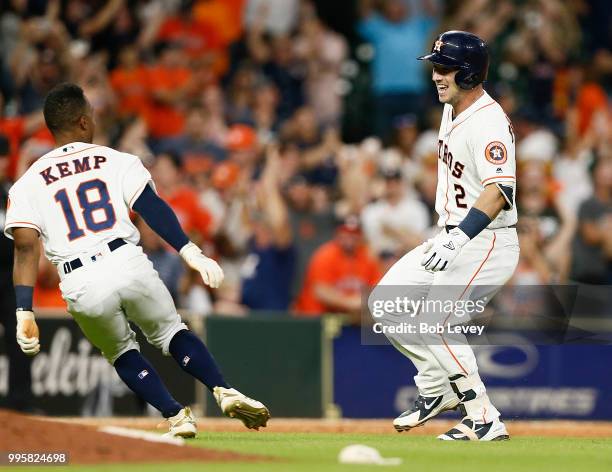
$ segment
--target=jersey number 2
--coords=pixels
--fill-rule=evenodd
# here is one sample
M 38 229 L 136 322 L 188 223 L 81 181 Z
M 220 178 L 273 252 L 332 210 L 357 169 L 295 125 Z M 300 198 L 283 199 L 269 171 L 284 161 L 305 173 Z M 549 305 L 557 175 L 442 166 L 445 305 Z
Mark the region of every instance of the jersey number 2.
M 467 208 L 467 203 L 466 205 L 463 201 L 466 195 L 465 189 L 459 184 L 454 184 L 454 188 L 455 192 L 456 192 L 455 197 L 456 206 L 459 208 Z
M 80 184 L 76 191 L 77 197 L 82 211 L 82 215 L 87 229 L 93 232 L 97 232 L 109 229 L 114 226 L 116 219 L 115 213 L 112 205 L 110 202 L 110 196 L 105 182 L 99 179 L 94 179 Z M 54 196 L 56 201 L 60 204 L 69 229 L 67 236 L 70 241 L 80 238 L 85 234 L 84 230 L 79 227 L 67 193 L 65 189 L 61 189 Z M 97 190 L 99 195 L 99 199 L 91 201 L 87 192 L 91 190 Z M 104 214 L 104 219 L 97 221 L 94 220 L 93 213 L 98 210 L 102 210 Z

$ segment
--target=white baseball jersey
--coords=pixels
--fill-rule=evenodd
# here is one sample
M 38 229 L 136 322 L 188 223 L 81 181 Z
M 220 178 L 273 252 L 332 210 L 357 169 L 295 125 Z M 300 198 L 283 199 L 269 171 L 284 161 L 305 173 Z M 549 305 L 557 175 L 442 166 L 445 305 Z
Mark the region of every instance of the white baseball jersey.
M 36 229 L 42 237 L 46 255 L 51 262 L 55 264 L 71 259 L 103 243 L 119 238 L 134 244 L 138 243 L 140 235 L 130 219 L 129 210 L 146 185 L 153 182 L 150 174 L 144 167 L 138 157 L 103 146 L 78 142 L 74 142 L 55 149 L 38 159 L 10 189 L 4 232 L 10 239 L 14 227 L 26 227 Z
M 459 225 L 484 189 L 488 184 L 501 184 L 515 188 L 516 178 L 515 145 L 512 125 L 500 105 L 485 92 L 477 101 L 453 119 L 453 108 L 450 104 L 445 104 L 438 139 L 438 181 L 436 199 L 436 211 L 439 215 L 438 226 L 451 225 Z M 510 209 L 501 211 L 487 228 L 491 229 L 509 226 L 517 223 L 517 211 L 514 202 L 514 191 L 510 199 L 505 195 Z

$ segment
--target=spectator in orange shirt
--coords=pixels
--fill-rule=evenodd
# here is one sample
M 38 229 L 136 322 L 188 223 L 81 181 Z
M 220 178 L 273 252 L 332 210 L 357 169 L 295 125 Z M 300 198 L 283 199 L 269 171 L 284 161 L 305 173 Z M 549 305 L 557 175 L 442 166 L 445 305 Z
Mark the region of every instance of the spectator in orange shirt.
M 148 89 L 151 99 L 146 116 L 146 120 L 151 137 L 158 140 L 176 136 L 184 132 L 186 102 L 191 90 L 192 73 L 187 67 L 185 57 L 181 49 L 170 43 L 164 43 L 159 45 L 160 52 L 158 64 L 149 69 L 147 76 Z
M 578 117 L 578 129 L 581 136 L 585 134 L 589 128 L 594 117 L 599 113 L 607 114 L 608 104 L 608 98 L 605 90 L 599 83 L 592 81 L 588 81 L 580 87 L 576 101 L 579 114 Z
M 220 29 L 224 25 L 199 17 L 195 17 L 193 13 L 193 0 L 181 0 L 179 10 L 176 15 L 168 17 L 160 26 L 157 35 L 157 40 L 171 43 L 182 50 L 190 59 L 197 60 L 204 58 L 215 63 L 215 70 L 221 75 L 227 67 L 226 53 L 223 49 L 226 44 Z
M 330 312 L 337 312 L 349 314 L 355 322 L 359 320 L 363 290 L 376 284 L 381 276 L 380 269 L 377 261 L 370 253 L 368 248 L 364 243 L 359 220 L 354 216 L 349 216 L 337 230 L 334 239 L 322 245 L 313 255 L 308 268 L 303 288 L 295 307 L 297 313 L 304 316 L 315 316 Z
M 251 169 L 255 166 L 260 148 L 258 137 L 254 129 L 248 125 L 242 124 L 236 124 L 231 126 L 225 138 L 225 143 L 228 154 L 228 159 L 237 164 L 244 169 Z
M 8 118 L 4 116 L 4 96 L 0 91 L 0 133 L 6 137 L 9 143 L 9 157 L 7 174 L 10 179 L 15 178 L 19 157 L 19 146 L 24 139 L 33 134 L 43 127 L 44 123 L 44 119 L 41 110 L 25 116 L 19 116 Z
M 209 212 L 200 205 L 197 192 L 182 183 L 181 168 L 181 162 L 179 157 L 170 153 L 165 153 L 157 156 L 152 172 L 158 193 L 174 210 L 182 227 L 196 243 L 200 244 L 211 237 L 212 223 L 212 218 Z
M 246 0 L 197 0 L 193 8 L 193 16 L 196 20 L 216 24 L 220 38 L 224 45 L 227 45 L 234 41 L 238 40 L 242 32 L 242 26 L 243 12 Z
M 133 46 L 126 46 L 119 53 L 119 66 L 110 73 L 110 82 L 117 96 L 119 104 L 119 114 L 123 116 L 140 115 L 144 113 L 148 101 L 146 84 L 147 80 L 147 72 L 140 62 L 138 55 L 138 50 Z

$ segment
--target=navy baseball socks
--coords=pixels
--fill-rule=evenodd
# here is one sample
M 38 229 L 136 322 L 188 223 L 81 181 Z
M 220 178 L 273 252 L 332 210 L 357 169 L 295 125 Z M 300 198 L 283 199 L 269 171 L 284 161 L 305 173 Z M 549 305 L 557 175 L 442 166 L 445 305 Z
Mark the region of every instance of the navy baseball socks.
M 168 391 L 157 373 L 150 363 L 136 350 L 129 350 L 123 354 L 115 361 L 114 366 L 119 376 L 129 388 L 141 398 L 159 410 L 169 423 L 169 431 L 163 436 L 171 437 L 194 438 L 197 433 L 196 421 L 189 407 L 184 407 L 175 400 Z
M 183 408 L 171 395 L 163 383 L 158 374 L 150 363 L 143 357 L 139 351 L 134 349 L 128 351 L 123 354 L 115 361 L 113 365 L 119 376 L 128 387 L 141 398 L 159 410 L 165 418 L 173 417 L 179 413 Z
M 254 429 L 265 427 L 270 416 L 269 410 L 260 402 L 246 396 L 237 390 L 229 386 L 223 377 L 214 359 L 204 344 L 195 334 L 188 330 L 181 330 L 175 334 L 170 342 L 169 349 L 170 353 L 182 369 L 202 382 L 212 393 L 221 410 L 226 416 L 239 419 L 247 428 Z
M 230 388 L 223 377 L 218 366 L 210 353 L 204 344 L 194 333 L 189 330 L 184 329 L 176 333 L 171 340 L 169 346 L 169 352 L 183 370 L 199 380 L 212 392 L 217 387 Z

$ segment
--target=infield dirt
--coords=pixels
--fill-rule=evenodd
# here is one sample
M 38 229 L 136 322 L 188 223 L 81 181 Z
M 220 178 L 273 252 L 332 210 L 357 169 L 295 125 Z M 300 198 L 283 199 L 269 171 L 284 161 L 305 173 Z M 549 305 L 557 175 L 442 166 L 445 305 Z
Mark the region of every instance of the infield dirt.
M 85 425 L 74 422 L 62 422 L 51 419 L 19 414 L 0 409 L 0 443 L 2 451 L 23 452 L 69 452 L 69 463 L 74 464 L 144 463 L 179 462 L 197 461 L 204 462 L 257 461 L 265 460 L 260 456 L 213 450 L 205 448 L 158 443 L 99 432 L 94 425 Z
M 397 434 L 393 428 L 391 419 L 336 419 L 272 418 L 267 427 L 258 432 L 253 431 L 253 434 L 278 433 L 312 433 L 375 434 Z M 504 418 L 511 436 L 532 437 L 571 437 L 594 438 L 612 438 L 612 422 L 607 422 L 559 420 L 521 421 L 508 420 Z M 64 418 L 60 421 L 100 426 L 106 426 L 110 425 L 147 430 L 155 429 L 158 420 L 150 418 L 139 418 L 113 417 L 111 418 Z M 239 421 L 222 418 L 200 418 L 198 422 L 199 431 L 214 432 L 240 432 L 247 431 Z M 401 434 L 435 436 L 447 430 L 456 423 L 458 419 L 436 419 L 428 422 L 423 426 Z

